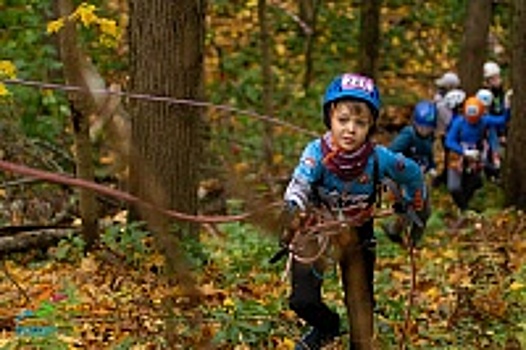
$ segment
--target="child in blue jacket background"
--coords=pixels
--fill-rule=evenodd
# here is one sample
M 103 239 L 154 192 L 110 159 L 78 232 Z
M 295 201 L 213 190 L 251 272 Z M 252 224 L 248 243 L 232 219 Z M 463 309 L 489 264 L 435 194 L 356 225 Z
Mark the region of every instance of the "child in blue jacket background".
M 420 101 L 415 105 L 412 116 L 412 124 L 403 128 L 398 135 L 394 138 L 389 147 L 390 150 L 396 153 L 401 153 L 405 156 L 414 160 L 421 168 L 424 173 L 429 173 L 432 177 L 436 176 L 436 167 L 433 148 L 435 139 L 434 134 L 437 123 L 437 110 L 435 104 L 429 101 Z
M 375 257 L 375 243 L 373 225 L 373 207 L 377 197 L 377 182 L 387 176 L 403 187 L 406 205 L 414 208 L 417 212 L 421 210 L 426 196 L 422 172 L 415 162 L 380 145 L 375 145 L 371 139 L 380 111 L 380 95 L 374 81 L 368 77 L 355 74 L 344 74 L 335 78 L 326 89 L 323 102 L 323 121 L 328 130 L 323 136 L 310 142 L 305 148 L 284 195 L 287 211 L 292 212 L 307 210 L 311 206 L 324 207 L 332 217 L 345 221 L 359 216 L 363 219 L 356 229 L 359 236 L 359 253 L 354 246 L 343 247 L 339 261 L 344 286 L 354 282 L 358 276 L 350 275 L 350 257 L 359 254 L 366 278 L 365 300 L 360 300 L 357 306 L 367 308 L 370 312 L 361 329 L 351 327 L 350 349 L 370 348 L 373 334 L 372 312 L 374 300 L 373 278 Z M 340 317 L 322 301 L 321 294 L 323 268 L 319 263 L 305 264 L 294 260 L 292 267 L 290 305 L 297 315 L 308 323 L 312 328 L 296 345 L 295 349 L 318 349 L 330 342 L 340 333 Z M 346 301 L 352 300 L 353 296 L 346 293 Z M 354 318 L 349 314 L 351 325 Z
M 481 171 L 484 165 L 481 160 L 484 142 L 488 134 L 487 132 L 489 128 L 502 126 L 506 123 L 508 118 L 503 118 L 485 114 L 485 106 L 477 97 L 470 97 L 465 101 L 462 118 L 456 118 L 448 132 L 446 138 L 446 146 L 456 157 L 451 156 L 448 166 L 448 189 L 459 209 L 463 211 L 467 209 L 470 200 L 474 194 L 482 185 Z

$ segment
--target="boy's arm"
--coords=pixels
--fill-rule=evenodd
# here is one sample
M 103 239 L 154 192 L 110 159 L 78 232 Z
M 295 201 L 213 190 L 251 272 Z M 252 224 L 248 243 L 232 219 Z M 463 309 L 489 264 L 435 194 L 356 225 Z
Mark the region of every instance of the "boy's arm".
M 312 184 L 316 182 L 321 176 L 322 166 L 322 155 L 320 142 L 318 140 L 310 143 L 304 150 L 299 163 L 296 167 L 284 195 L 284 199 L 286 203 L 295 205 L 303 210 L 307 207 L 309 198 L 312 191 Z
M 406 200 L 410 203 L 418 206 L 423 203 L 417 203 L 427 196 L 425 189 L 425 185 L 422 171 L 417 163 L 399 153 L 393 153 L 388 149 L 377 145 L 377 150 L 381 168 L 382 177 L 387 176 L 403 187 Z M 416 208 L 414 209 L 418 210 L 421 208 Z
M 510 118 L 511 113 L 509 113 L 505 111 L 503 115 L 496 115 L 488 114 L 483 116 L 484 123 L 489 127 L 504 127 L 509 120 Z
M 400 132 L 392 141 L 389 147 L 390 150 L 396 153 L 397 152 L 404 153 L 409 148 L 411 144 L 412 136 L 410 128 L 412 127 L 408 126 L 405 126 Z
M 461 117 L 454 119 L 454 120 L 451 126 L 451 127 L 447 133 L 446 136 L 445 144 L 447 148 L 461 155 L 463 155 L 464 150 L 460 143 L 458 139 L 458 135 L 460 134 L 461 122 L 462 121 Z

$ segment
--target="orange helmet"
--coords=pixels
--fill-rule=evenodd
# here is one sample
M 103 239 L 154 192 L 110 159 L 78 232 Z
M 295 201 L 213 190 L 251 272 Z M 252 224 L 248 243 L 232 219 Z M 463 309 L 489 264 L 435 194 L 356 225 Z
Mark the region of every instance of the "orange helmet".
M 464 106 L 464 115 L 468 122 L 471 123 L 477 123 L 480 119 L 484 113 L 485 109 L 485 107 L 483 103 L 476 97 L 470 97 L 465 101 Z

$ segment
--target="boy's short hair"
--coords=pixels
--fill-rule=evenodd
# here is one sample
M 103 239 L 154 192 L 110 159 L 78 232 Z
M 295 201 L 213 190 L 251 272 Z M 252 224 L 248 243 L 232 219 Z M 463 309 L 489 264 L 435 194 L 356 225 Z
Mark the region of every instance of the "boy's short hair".
M 332 115 L 333 111 L 339 106 L 346 105 L 352 113 L 359 116 L 366 116 L 371 118 L 372 122 L 374 117 L 369 105 L 366 102 L 357 100 L 342 100 L 334 102 L 330 106 L 330 114 Z

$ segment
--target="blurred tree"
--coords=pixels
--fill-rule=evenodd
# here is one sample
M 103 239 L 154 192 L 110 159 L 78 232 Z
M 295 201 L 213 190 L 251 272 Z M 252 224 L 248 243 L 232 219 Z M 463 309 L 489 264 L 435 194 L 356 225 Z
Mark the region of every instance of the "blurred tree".
M 313 71 L 313 59 L 312 57 L 314 48 L 316 29 L 317 15 L 321 4 L 321 0 L 299 0 L 299 17 L 302 22 L 306 24 L 306 26 L 299 26 L 300 33 L 305 36 L 304 52 L 305 66 L 303 81 L 303 89 L 308 90 L 311 83 Z
M 360 47 L 358 65 L 358 72 L 369 76 L 376 80 L 380 43 L 380 12 L 382 0 L 372 0 L 370 1 L 362 1 L 360 7 L 360 21 L 359 44 Z
M 267 17 L 267 0 L 258 0 L 258 15 L 260 35 L 261 64 L 262 68 L 262 83 L 263 111 L 266 116 L 273 116 L 273 104 L 272 106 L 273 92 L 272 63 L 271 52 L 272 47 L 269 32 Z M 264 133 L 262 139 L 262 144 L 264 156 L 264 160 L 268 170 L 272 172 L 273 164 L 273 125 L 268 122 L 264 122 Z
M 472 95 L 481 87 L 483 73 L 482 68 L 487 56 L 488 41 L 488 37 L 492 12 L 492 0 L 481 0 L 477 1 L 466 1 L 467 8 L 464 25 L 464 34 L 461 46 L 458 69 L 463 88 L 468 95 Z
M 75 143 L 76 175 L 81 179 L 94 182 L 94 166 L 92 156 L 92 148 L 89 133 L 89 116 L 95 112 L 93 97 L 87 93 L 72 93 L 69 97 Z M 60 57 L 63 64 L 64 76 L 67 84 L 80 87 L 88 92 L 88 83 L 84 74 L 84 67 L 86 60 L 79 47 L 75 22 L 66 19 L 64 29 L 58 32 Z M 98 237 L 98 218 L 96 196 L 93 192 L 87 189 L 80 189 L 79 209 L 82 222 L 82 233 L 88 250 L 92 248 Z M 71 0 L 56 0 L 56 7 L 59 17 L 69 16 L 74 10 L 74 6 Z
M 526 162 L 524 162 L 524 146 L 526 143 L 526 86 L 523 81 L 526 74 L 526 37 L 526 27 L 524 24 L 526 20 L 526 0 L 513 0 L 512 43 L 512 76 L 511 74 L 513 92 L 512 101 L 512 116 L 509 129 L 509 138 L 506 152 L 505 185 L 506 201 L 508 205 L 513 205 L 523 210 L 526 210 L 526 183 L 524 179 L 526 176 Z

